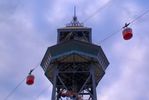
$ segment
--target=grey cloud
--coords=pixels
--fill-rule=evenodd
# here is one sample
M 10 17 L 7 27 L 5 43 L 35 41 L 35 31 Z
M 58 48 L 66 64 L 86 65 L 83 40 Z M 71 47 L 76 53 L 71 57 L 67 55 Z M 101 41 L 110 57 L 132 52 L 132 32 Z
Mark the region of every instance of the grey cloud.
M 17 0 L 2 0 L 0 3 L 0 50 L 0 70 L 0 79 L 1 83 L 0 88 L 1 98 L 4 98 L 21 80 L 23 78 L 27 75 L 29 70 L 34 67 L 40 62 L 48 46 L 53 45 L 56 41 L 56 28 L 62 26 L 66 23 L 70 21 L 73 9 L 72 5 L 74 5 L 72 1 L 67 1 L 35 0 L 26 0 L 21 2 Z M 125 55 L 122 50 L 128 50 L 128 46 L 131 51 L 131 45 L 135 45 L 139 48 L 135 42 L 140 41 L 140 40 L 134 33 L 134 39 L 138 40 L 134 42 L 129 40 L 129 45 L 121 39 L 121 33 L 117 35 L 106 41 L 102 45 L 109 59 L 111 64 L 108 69 L 105 76 L 102 81 L 102 89 L 97 87 L 97 91 L 100 91 L 99 97 L 102 100 L 109 100 L 109 98 L 115 100 L 119 100 L 124 97 L 131 97 L 131 100 L 136 100 L 139 98 L 143 98 L 142 100 L 147 98 L 147 93 L 143 93 L 148 91 L 148 87 L 144 85 L 149 82 L 147 78 L 148 74 L 147 70 L 148 68 L 148 58 L 143 58 L 145 65 L 139 65 L 140 63 L 136 61 L 133 63 L 137 63 L 137 66 L 131 63 L 132 67 L 127 60 L 130 55 Z M 99 40 L 99 37 L 104 39 L 105 34 L 110 32 L 118 28 L 122 22 L 119 22 L 118 18 L 122 17 L 120 12 L 123 11 L 123 6 L 120 10 L 116 7 L 111 5 L 110 7 L 97 14 L 97 23 L 96 24 L 92 22 L 94 18 L 89 20 L 91 22 L 85 23 L 91 26 L 95 30 L 93 34 L 94 35 L 93 39 Z M 47 91 L 39 97 L 39 100 L 44 100 L 50 98 L 51 90 L 51 85 L 44 75 L 44 73 L 40 67 L 34 73 L 36 76 L 36 82 L 34 86 L 30 87 L 23 83 L 12 96 L 9 100 L 33 100 L 43 88 L 49 85 L 49 91 Z M 83 19 L 88 16 L 83 15 L 88 6 L 91 4 L 90 1 L 79 1 L 77 4 L 78 8 L 82 11 L 78 11 L 78 15 L 79 19 Z M 140 29 L 146 34 L 140 36 L 145 37 L 148 42 L 147 34 L 148 30 L 137 27 L 147 26 L 147 22 L 145 25 L 141 25 L 136 27 L 138 34 L 143 32 L 137 30 Z M 143 42 L 139 44 L 145 44 L 138 49 L 140 50 L 149 44 L 142 39 Z M 124 67 L 131 67 L 130 71 L 133 72 L 128 73 Z M 116 43 L 120 43 L 118 48 L 112 48 Z M 124 95 L 125 91 L 129 91 L 135 94 L 130 96 L 129 92 Z M 114 1 L 120 4 L 119 7 L 123 5 L 120 1 Z M 133 84 L 133 82 L 140 80 L 139 82 Z M 131 53 L 136 52 L 133 49 Z M 100 16 L 102 20 L 98 19 Z M 129 58 L 133 61 L 135 59 Z M 56 8 L 59 7 L 60 11 Z M 147 53 L 146 55 L 148 55 L 148 50 Z M 142 55 L 141 53 L 138 54 Z M 126 75 L 129 74 L 129 76 Z M 128 87 L 131 86 L 131 88 Z

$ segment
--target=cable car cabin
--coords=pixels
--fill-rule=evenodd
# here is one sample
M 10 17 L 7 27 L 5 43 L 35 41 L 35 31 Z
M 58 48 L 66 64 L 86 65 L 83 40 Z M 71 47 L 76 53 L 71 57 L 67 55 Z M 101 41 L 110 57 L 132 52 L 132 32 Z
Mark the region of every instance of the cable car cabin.
M 133 34 L 132 33 L 132 29 L 128 27 L 124 28 L 122 32 L 124 40 L 128 40 L 132 38 Z
M 31 85 L 34 84 L 34 79 L 35 79 L 34 75 L 28 75 L 26 79 L 26 83 L 27 85 Z

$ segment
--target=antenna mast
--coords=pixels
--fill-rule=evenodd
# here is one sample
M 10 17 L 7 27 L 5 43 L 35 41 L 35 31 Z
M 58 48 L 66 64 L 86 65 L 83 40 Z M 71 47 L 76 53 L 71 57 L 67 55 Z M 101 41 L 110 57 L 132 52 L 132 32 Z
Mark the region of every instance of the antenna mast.
M 76 6 L 74 6 L 74 12 L 73 21 L 77 21 L 76 10 Z

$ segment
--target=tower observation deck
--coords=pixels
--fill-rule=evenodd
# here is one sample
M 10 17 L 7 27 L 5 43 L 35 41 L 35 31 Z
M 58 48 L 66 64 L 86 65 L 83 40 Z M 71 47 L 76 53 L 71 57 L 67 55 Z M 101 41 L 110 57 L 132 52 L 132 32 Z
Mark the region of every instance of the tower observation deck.
M 92 43 L 92 35 L 91 28 L 86 27 L 85 28 L 83 24 L 79 22 L 76 16 L 77 15 L 74 15 L 73 20 L 68 24 L 65 27 L 57 29 L 58 34 L 57 37 L 57 44 L 48 48 L 45 54 L 41 63 L 41 65 L 44 71 L 45 71 L 45 75 L 49 80 L 52 83 L 53 87 L 52 93 L 51 100 L 97 100 L 96 89 L 97 86 L 100 81 L 104 75 L 105 73 L 106 68 L 108 67 L 109 63 L 101 47 Z

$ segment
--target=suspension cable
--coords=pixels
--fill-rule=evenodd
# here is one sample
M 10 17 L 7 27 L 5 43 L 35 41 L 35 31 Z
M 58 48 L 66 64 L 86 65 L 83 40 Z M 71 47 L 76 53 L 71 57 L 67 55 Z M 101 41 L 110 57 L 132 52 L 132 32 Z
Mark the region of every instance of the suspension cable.
M 145 11 L 140 15 L 134 19 L 135 20 L 130 21 L 130 25 L 131 24 L 135 22 L 146 14 L 149 13 L 149 9 Z
M 23 78 L 23 80 L 19 82 L 17 86 L 13 89 L 12 89 L 8 95 L 6 96 L 4 100 L 8 100 L 9 96 L 10 98 L 12 94 L 22 85 L 26 78 L 27 77 Z M 34 67 L 34 68 L 30 70 L 29 74 L 30 74 L 36 69 L 39 67 L 39 63 L 38 65 Z
M 102 10 L 106 8 L 112 1 L 113 0 L 110 1 L 96 10 L 96 11 L 84 20 L 83 23 L 87 22 L 87 21 L 93 17 Z
M 4 100 L 8 100 L 9 97 L 21 86 L 24 81 L 25 81 L 26 77 L 24 78 L 23 79 L 21 82 L 19 82 L 17 86 L 13 89 L 12 90 L 5 98 Z M 147 10 L 133 20 L 131 21 L 130 21 L 129 25 L 132 24 L 134 24 L 137 20 L 141 18 L 148 13 L 149 13 L 149 10 Z M 104 6 L 99 9 L 94 13 L 86 19 L 82 22 L 85 22 L 87 21 L 94 16 L 100 11 L 106 7 L 110 2 L 108 2 L 108 3 L 104 5 Z M 104 39 L 99 42 L 102 43 L 114 35 L 120 32 L 122 28 L 121 27 L 118 31 L 114 32 L 108 36 L 104 38 Z M 37 66 L 32 69 L 31 68 L 31 72 L 32 72 L 39 67 L 39 63 Z M 38 97 L 44 92 L 45 92 L 45 90 L 41 92 Z
M 118 33 L 125 27 L 131 25 L 129 24 L 133 24 L 138 20 L 148 13 L 149 13 L 149 10 L 147 10 L 145 11 L 137 17 L 128 23 L 125 23 L 125 26 L 121 28 L 115 32 L 114 32 L 108 36 L 104 38 L 104 39 L 99 42 L 101 44 L 106 40 L 113 36 L 114 35 Z
M 5 98 L 4 100 L 8 100 L 9 97 L 17 90 L 20 85 L 21 87 L 21 85 L 25 80 L 27 78 L 25 78 L 19 83 L 18 84 L 13 90 L 12 88 L 12 90 Z
M 37 96 L 35 100 L 38 100 L 41 95 L 46 92 L 49 88 L 49 86 L 45 88 L 37 95 Z

